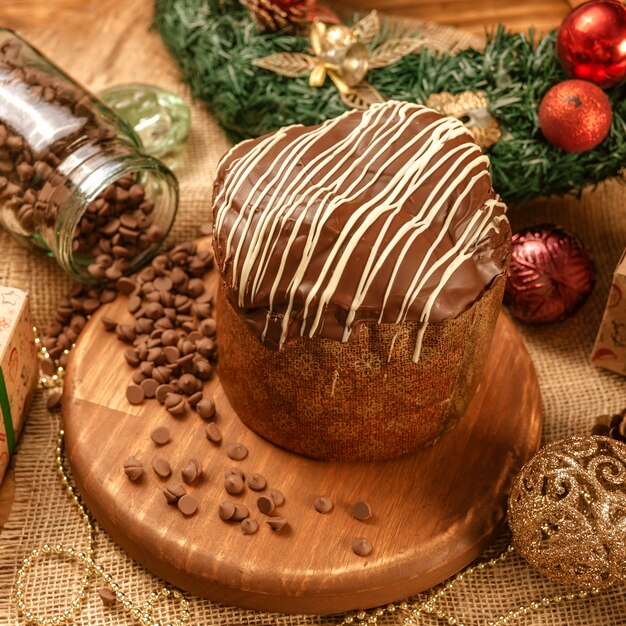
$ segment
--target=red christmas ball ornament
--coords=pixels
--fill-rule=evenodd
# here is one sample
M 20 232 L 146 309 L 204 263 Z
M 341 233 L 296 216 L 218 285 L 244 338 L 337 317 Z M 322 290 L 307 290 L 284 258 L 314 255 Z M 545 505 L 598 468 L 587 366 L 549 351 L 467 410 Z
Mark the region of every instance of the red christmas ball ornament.
M 603 88 L 611 87 L 626 79 L 626 6 L 618 0 L 592 0 L 578 6 L 565 18 L 558 31 L 556 47 L 557 56 L 563 68 L 569 77 L 590 81 Z
M 604 92 L 594 84 L 580 80 L 569 80 L 554 85 L 544 96 L 539 106 L 538 117 L 541 130 L 548 143 L 567 152 L 583 152 L 591 149 L 601 143 L 610 130 L 612 119 L 612 111 L 610 101 Z
M 592 291 L 595 281 L 595 270 L 593 260 L 581 240 L 572 233 L 552 224 L 544 224 L 520 230 L 515 233 L 512 240 L 513 247 L 511 261 L 505 289 L 504 302 L 513 316 L 521 321 L 533 324 L 542 324 L 565 319 L 577 311 Z

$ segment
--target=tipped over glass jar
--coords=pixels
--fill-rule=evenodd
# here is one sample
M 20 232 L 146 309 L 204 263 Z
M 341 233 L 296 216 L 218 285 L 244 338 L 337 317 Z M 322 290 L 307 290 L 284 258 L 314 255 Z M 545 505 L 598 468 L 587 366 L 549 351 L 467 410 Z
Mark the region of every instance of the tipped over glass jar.
M 133 129 L 109 108 L 65 74 L 18 35 L 8 29 L 0 29 L 0 223 L 14 236 L 51 254 L 74 279 L 87 283 L 112 281 L 137 269 L 152 257 L 169 232 L 177 210 L 178 187 L 175 175 L 158 160 L 144 153 L 139 139 Z

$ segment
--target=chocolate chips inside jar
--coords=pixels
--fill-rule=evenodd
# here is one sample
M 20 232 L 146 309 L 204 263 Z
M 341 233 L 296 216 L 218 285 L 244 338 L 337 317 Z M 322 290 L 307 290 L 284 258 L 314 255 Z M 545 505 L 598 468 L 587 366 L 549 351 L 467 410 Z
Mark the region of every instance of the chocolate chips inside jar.
M 72 277 L 83 282 L 111 282 L 136 269 L 153 255 L 167 234 L 175 216 L 178 196 L 176 179 L 170 171 L 157 160 L 143 153 L 141 143 L 133 129 L 96 98 L 67 76 L 16 34 L 0 28 L 0 223 L 11 233 L 23 241 L 50 252 Z

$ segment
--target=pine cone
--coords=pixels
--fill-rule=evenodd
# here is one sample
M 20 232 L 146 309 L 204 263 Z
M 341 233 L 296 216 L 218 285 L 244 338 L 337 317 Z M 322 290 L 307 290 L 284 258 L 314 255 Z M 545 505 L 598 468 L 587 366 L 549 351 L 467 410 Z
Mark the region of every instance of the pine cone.
M 310 5 L 315 3 L 310 0 L 242 0 L 245 5 L 253 16 L 261 26 L 270 31 L 278 31 L 291 27 L 306 24 L 309 20 L 309 15 Z
M 598 435 L 607 436 L 622 442 L 626 443 L 626 408 L 619 413 L 613 416 L 603 415 L 596 418 L 596 422 L 591 431 L 591 435 Z

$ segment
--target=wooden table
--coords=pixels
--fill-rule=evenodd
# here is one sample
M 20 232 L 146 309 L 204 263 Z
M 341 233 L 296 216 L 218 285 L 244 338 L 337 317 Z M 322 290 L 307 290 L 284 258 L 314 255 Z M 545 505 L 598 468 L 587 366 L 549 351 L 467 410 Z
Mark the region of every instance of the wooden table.
M 480 34 L 489 26 L 500 22 L 515 30 L 525 30 L 531 25 L 543 31 L 557 26 L 570 9 L 570 3 L 565 0 L 488 0 L 400 0 L 339 0 L 334 4 L 346 4 L 359 10 L 369 10 L 375 8 L 388 12 L 451 25 Z M 104 2 L 89 0 L 3 0 L 0 6 L 0 25 L 18 29 L 28 36 L 30 31 L 38 27 L 47 28 L 57 22 L 62 22 L 70 16 L 84 16 L 86 29 L 82 32 L 85 37 L 94 24 L 93 16 L 102 6 L 109 14 L 114 15 L 130 4 L 139 12 L 145 13 L 146 7 L 151 4 L 150 0 L 108 0 Z M 572 5 L 577 4 L 577 0 L 571 0 Z M 120 28 L 125 27 L 120 19 Z
M 141 80 L 142 72 L 135 69 L 150 60 L 151 50 L 156 50 L 163 59 L 163 82 L 177 80 L 177 69 L 162 48 L 154 31 L 149 32 L 152 2 L 147 0 L 25 0 L 0 0 L 0 25 L 18 30 L 78 80 L 93 90 L 118 82 Z M 335 5 L 349 6 L 361 10 L 376 8 L 389 12 L 447 24 L 478 33 L 501 21 L 512 29 L 525 30 L 531 25 L 543 32 L 557 26 L 570 9 L 570 4 L 565 0 L 483 0 L 479 3 L 474 0 L 336 0 Z M 8 517 L 13 499 L 14 485 L 11 471 L 0 489 L 0 529 Z M 94 49 L 107 57 L 106 72 L 101 69 L 105 64 L 92 62 Z M 132 40 L 132 49 L 145 48 L 140 59 L 133 51 L 130 63 L 125 44 Z M 572 6 L 580 0 L 571 0 Z

